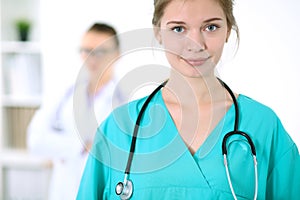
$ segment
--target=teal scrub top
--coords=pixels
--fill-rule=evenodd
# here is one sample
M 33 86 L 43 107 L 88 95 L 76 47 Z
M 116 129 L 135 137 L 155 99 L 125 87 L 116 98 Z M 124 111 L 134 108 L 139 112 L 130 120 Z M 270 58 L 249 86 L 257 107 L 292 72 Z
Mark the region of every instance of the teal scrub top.
M 227 180 L 221 146 L 224 135 L 234 129 L 235 112 L 233 104 L 225 115 L 198 150 L 192 155 L 180 135 L 167 109 L 160 90 L 151 101 L 146 110 L 142 119 L 138 133 L 135 152 L 129 177 L 132 181 L 134 186 L 132 199 L 169 199 L 233 199 L 231 191 Z M 239 130 L 247 133 L 252 139 L 256 147 L 258 167 L 258 199 L 300 199 L 300 160 L 298 150 L 295 144 L 284 129 L 279 119 L 271 109 L 243 95 L 239 95 L 237 100 L 240 111 L 240 120 Z M 136 119 L 141 108 L 147 97 L 129 103 L 114 110 L 98 129 L 92 149 L 87 162 L 78 193 L 77 200 L 110 199 L 120 199 L 115 192 L 115 185 L 123 180 Z M 234 135 L 227 140 L 228 158 L 228 165 L 233 187 L 238 199 L 254 199 L 255 177 L 253 159 L 249 145 L 242 136 Z

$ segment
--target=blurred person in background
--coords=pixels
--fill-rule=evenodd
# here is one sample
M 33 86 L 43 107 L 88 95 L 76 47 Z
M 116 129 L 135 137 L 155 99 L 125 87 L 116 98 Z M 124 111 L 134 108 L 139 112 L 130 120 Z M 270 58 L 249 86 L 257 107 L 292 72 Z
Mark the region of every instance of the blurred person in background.
M 87 78 L 80 80 L 66 91 L 58 101 L 53 100 L 53 106 L 44 105 L 37 111 L 30 124 L 27 131 L 27 145 L 30 152 L 34 154 L 46 157 L 52 160 L 53 164 L 53 169 L 49 191 L 49 200 L 68 200 L 75 199 L 90 145 L 92 142 L 96 129 L 101 122 L 109 113 L 112 109 L 112 100 L 116 105 L 122 103 L 122 96 L 120 90 L 116 89 L 116 83 L 114 75 L 114 65 L 119 56 L 119 41 L 116 30 L 111 25 L 100 23 L 95 23 L 85 32 L 82 38 L 80 48 L 80 53 L 81 57 L 84 62 L 84 66 L 79 75 L 85 74 Z

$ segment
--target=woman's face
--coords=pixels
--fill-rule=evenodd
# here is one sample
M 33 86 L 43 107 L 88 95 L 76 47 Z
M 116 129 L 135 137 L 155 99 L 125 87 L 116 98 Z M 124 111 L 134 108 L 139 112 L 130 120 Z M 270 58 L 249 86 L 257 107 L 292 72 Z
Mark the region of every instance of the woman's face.
M 161 43 L 166 51 L 166 55 L 169 62 L 172 67 L 183 75 L 189 77 L 197 77 L 214 75 L 214 68 L 219 61 L 223 50 L 224 45 L 230 33 L 230 31 L 227 26 L 226 17 L 222 9 L 216 1 L 210 0 L 173 0 L 166 6 L 163 17 L 162 15 L 160 26 L 156 31 L 157 38 Z

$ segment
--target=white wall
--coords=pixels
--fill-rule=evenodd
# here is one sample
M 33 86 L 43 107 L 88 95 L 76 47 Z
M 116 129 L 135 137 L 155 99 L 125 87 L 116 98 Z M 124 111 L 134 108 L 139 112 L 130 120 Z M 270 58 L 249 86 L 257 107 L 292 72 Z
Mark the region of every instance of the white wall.
M 95 21 L 106 22 L 116 27 L 117 31 L 120 33 L 142 28 L 151 27 L 152 7 L 152 2 L 148 0 L 132 0 L 128 1 L 120 0 L 80 0 L 76 1 L 68 0 L 61 1 L 57 0 L 50 1 L 46 0 L 42 0 L 42 6 L 41 10 L 42 23 L 41 27 L 43 48 L 45 53 L 44 55 L 45 75 L 45 86 L 46 96 L 48 91 L 52 91 L 62 87 L 59 85 L 68 83 L 74 80 L 82 63 L 78 55 L 79 43 L 82 35 Z
M 299 55 L 300 37 L 299 16 L 300 0 L 245 0 L 236 2 L 235 12 L 241 35 L 241 42 L 237 54 L 232 58 L 231 54 L 226 55 L 219 69 L 219 75 L 237 92 L 245 94 L 264 103 L 273 108 L 282 120 L 286 128 L 300 148 L 300 108 L 299 104 L 300 100 L 299 79 L 300 72 L 298 59 Z M 82 33 L 95 21 L 103 21 L 108 22 L 115 26 L 120 33 L 135 29 L 151 27 L 151 23 L 153 7 L 153 0 L 80 0 L 74 1 L 68 0 L 60 1 L 56 0 L 50 1 L 42 0 L 42 23 L 41 28 L 43 47 L 45 53 L 44 60 L 45 67 L 44 78 L 45 99 L 54 94 L 58 88 L 62 88 L 75 79 L 81 64 L 77 53 L 79 41 Z

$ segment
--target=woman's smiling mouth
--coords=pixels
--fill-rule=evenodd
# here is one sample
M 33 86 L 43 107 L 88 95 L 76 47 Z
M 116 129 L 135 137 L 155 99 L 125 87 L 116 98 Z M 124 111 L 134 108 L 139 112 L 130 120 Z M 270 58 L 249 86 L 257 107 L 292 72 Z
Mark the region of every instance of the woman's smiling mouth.
M 195 67 L 200 66 L 207 62 L 207 61 L 209 58 L 208 56 L 207 58 L 203 58 L 191 59 L 184 59 L 188 64 Z

